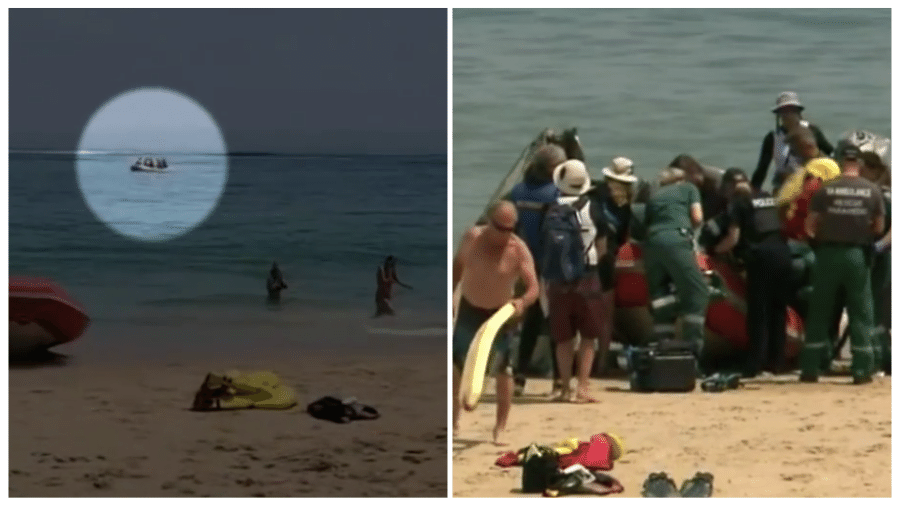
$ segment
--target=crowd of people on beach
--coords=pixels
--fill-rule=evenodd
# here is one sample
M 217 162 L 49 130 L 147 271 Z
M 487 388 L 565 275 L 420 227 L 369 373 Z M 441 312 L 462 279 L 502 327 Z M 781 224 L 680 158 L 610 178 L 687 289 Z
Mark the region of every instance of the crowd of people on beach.
M 890 374 L 890 168 L 883 158 L 856 139 L 843 138 L 833 147 L 819 128 L 802 118 L 804 107 L 794 91 L 778 95 L 774 109 L 776 127 L 763 138 L 758 165 L 751 176 L 736 166 L 723 171 L 705 166 L 689 155 L 679 155 L 662 170 L 656 182 L 640 180 L 629 157 L 617 156 L 602 170 L 603 180 L 592 180 L 576 138 L 549 140 L 536 150 L 521 182 L 488 209 L 483 223 L 466 230 L 453 262 L 452 286 L 460 288 L 453 332 L 454 432 L 458 428 L 460 374 L 469 346 L 482 323 L 508 302 L 513 304 L 516 315 L 496 339 L 491 363 L 497 391 L 497 418 L 493 436 L 497 444 L 506 424 L 514 394 L 521 394 L 538 337 L 548 323 L 554 355 L 552 400 L 586 403 L 597 402 L 588 385 L 594 362 L 606 360 L 614 329 L 616 255 L 622 245 L 636 241 L 642 250 L 653 324 L 647 343 L 679 337 L 692 343 L 698 360 L 703 352 L 707 307 L 714 292 L 698 262 L 698 254 L 724 259 L 746 278 L 746 330 L 749 341 L 739 372 L 745 378 L 786 371 L 785 343 L 788 305 L 804 319 L 805 335 L 799 357 L 799 381 L 814 382 L 829 369 L 835 354 L 843 314 L 848 322 L 853 384 L 867 384 L 879 373 Z M 771 193 L 762 189 L 773 164 Z M 797 258 L 815 259 L 798 268 Z M 700 377 L 713 373 L 700 365 Z M 573 372 L 578 386 L 571 388 Z

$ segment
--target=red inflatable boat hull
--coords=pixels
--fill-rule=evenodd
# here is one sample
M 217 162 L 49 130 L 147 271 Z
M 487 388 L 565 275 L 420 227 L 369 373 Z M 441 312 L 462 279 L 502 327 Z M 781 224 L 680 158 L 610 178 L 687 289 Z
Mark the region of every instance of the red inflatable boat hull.
M 708 306 L 706 318 L 706 344 L 715 355 L 730 354 L 747 351 L 749 342 L 746 329 L 746 282 L 742 276 L 727 264 L 702 254 L 697 257 L 702 271 L 710 271 L 720 277 L 726 290 L 727 298 L 711 301 Z M 616 311 L 616 331 L 618 340 L 629 343 L 637 343 L 649 336 L 652 325 L 652 317 L 649 310 L 649 297 L 640 245 L 630 243 L 621 247 L 617 254 L 615 283 Z M 786 354 L 787 359 L 793 359 L 798 356 L 803 337 L 803 322 L 793 308 L 788 308 Z
M 32 349 L 47 348 L 72 341 L 80 337 L 89 326 L 90 320 L 82 306 L 76 301 L 56 283 L 48 279 L 29 277 L 10 277 L 10 300 L 9 304 L 10 324 L 10 349 L 17 352 Z

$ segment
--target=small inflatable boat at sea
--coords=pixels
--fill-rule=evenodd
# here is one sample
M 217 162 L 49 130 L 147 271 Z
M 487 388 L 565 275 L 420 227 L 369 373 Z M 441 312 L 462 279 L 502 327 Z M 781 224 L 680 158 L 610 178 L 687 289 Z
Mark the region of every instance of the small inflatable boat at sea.
M 149 157 L 138 158 L 131 167 L 131 171 L 158 172 L 166 172 L 168 169 L 168 164 L 165 158 L 160 158 L 156 159 Z

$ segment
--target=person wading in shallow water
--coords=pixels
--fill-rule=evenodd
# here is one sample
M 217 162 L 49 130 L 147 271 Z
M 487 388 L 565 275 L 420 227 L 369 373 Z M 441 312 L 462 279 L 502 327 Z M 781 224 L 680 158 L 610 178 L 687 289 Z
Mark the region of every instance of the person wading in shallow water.
M 268 302 L 273 303 L 280 302 L 280 292 L 288 287 L 283 278 L 283 275 L 278 266 L 277 262 L 273 262 L 267 282 Z
M 408 289 L 413 288 L 399 280 L 396 270 L 396 258 L 392 256 L 388 256 L 378 270 L 377 275 L 377 286 L 375 299 L 376 303 L 376 312 L 374 317 L 386 315 L 394 315 L 395 312 L 391 304 L 392 292 L 393 284 L 396 283 L 401 286 Z

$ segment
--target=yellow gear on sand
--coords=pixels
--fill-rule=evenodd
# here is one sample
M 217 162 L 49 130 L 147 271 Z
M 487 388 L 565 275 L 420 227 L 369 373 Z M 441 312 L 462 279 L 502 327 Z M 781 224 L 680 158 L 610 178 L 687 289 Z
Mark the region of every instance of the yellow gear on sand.
M 825 182 L 829 181 L 838 177 L 841 172 L 839 167 L 835 161 L 829 158 L 816 158 L 811 160 L 801 169 L 796 170 L 793 174 L 791 174 L 781 187 L 776 199 L 778 205 L 784 205 L 796 199 L 802 191 L 805 178 L 808 175 L 818 178 Z
M 204 385 L 208 391 L 217 391 L 222 392 L 214 397 L 214 409 L 245 409 L 249 408 L 264 409 L 289 409 L 298 403 L 293 389 L 282 384 L 277 375 L 270 371 L 260 371 L 244 373 L 237 371 L 228 371 L 223 374 L 209 373 Z
M 619 459 L 625 452 L 625 448 L 624 443 L 620 436 L 615 434 L 607 433 L 606 435 L 610 437 L 613 441 L 613 444 L 611 445 L 612 453 L 612 458 L 614 461 Z
M 580 441 L 576 438 L 570 438 L 562 441 L 558 446 L 554 447 L 554 451 L 560 455 L 568 454 L 571 453 L 577 449 Z

